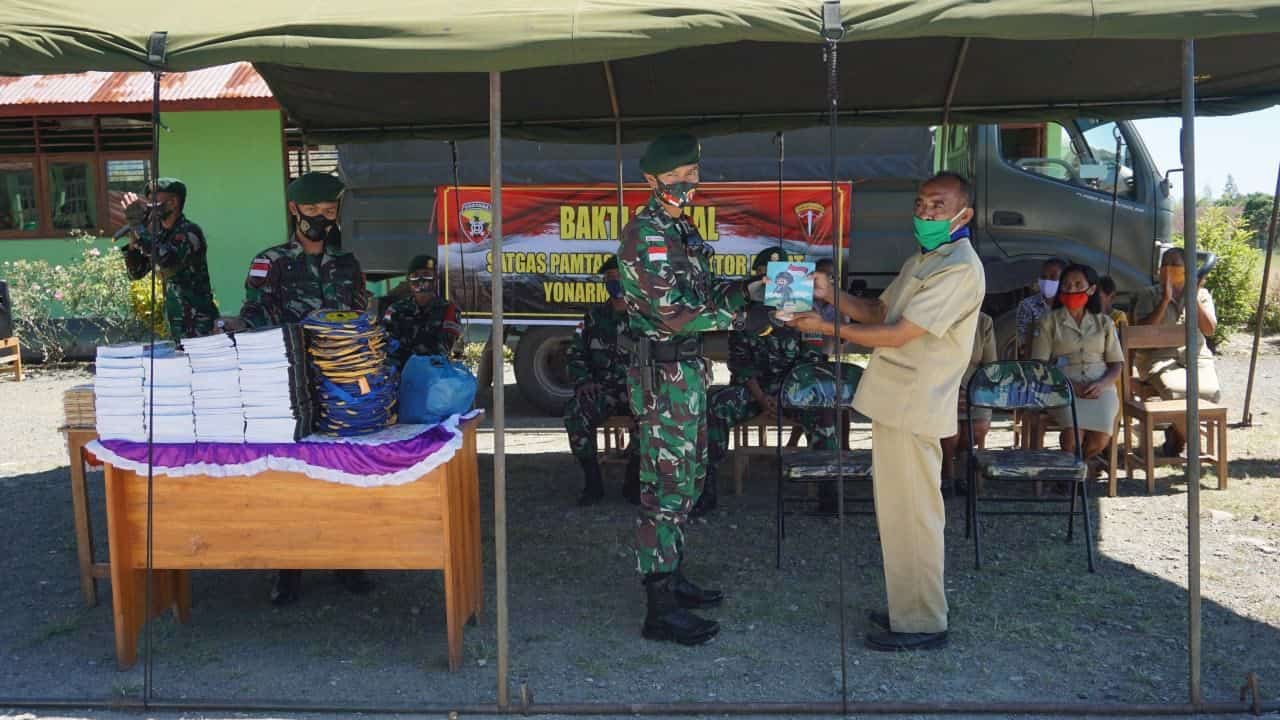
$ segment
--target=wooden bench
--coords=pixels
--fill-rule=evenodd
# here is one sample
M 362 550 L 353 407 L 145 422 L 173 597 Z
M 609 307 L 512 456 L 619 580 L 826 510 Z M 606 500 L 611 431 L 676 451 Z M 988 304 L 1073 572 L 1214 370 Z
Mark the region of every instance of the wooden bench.
M 753 458 L 772 457 L 777 454 L 777 445 L 769 445 L 769 438 L 777 439 L 778 428 L 776 418 L 765 414 L 761 414 L 735 425 L 731 430 L 734 446 L 732 453 L 732 469 L 735 494 L 741 496 L 744 491 L 744 482 L 748 465 Z M 796 447 L 803 432 L 799 425 L 784 418 L 783 431 L 787 434 L 786 447 Z M 751 441 L 752 429 L 756 434 L 757 442 L 753 445 Z
M 603 435 L 603 444 L 597 446 L 602 448 L 600 452 L 600 462 L 625 464 L 628 460 L 628 451 L 634 439 L 635 425 L 633 416 L 627 415 L 615 415 L 607 418 L 604 423 L 597 427 L 597 432 Z
M 21 354 L 21 348 L 19 338 L 15 337 L 0 339 L 0 366 L 10 365 L 12 369 L 14 380 L 20 382 L 24 377 Z

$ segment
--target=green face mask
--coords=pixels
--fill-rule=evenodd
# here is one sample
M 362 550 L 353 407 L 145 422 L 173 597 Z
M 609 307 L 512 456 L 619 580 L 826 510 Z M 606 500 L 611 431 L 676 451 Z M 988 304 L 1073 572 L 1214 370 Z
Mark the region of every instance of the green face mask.
M 929 252 L 950 241 L 952 232 L 951 223 L 963 214 L 963 210 L 948 220 L 929 220 L 913 217 L 915 238 L 924 251 Z

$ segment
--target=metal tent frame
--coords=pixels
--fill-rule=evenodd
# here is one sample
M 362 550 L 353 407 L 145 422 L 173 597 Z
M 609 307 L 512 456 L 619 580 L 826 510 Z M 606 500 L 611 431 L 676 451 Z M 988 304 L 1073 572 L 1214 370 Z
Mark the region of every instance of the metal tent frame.
M 0 706 L 54 709 L 78 708 L 200 711 L 428 713 L 519 713 L 677 715 L 722 714 L 958 714 L 1159 715 L 1280 711 L 1280 701 L 1260 702 L 1255 679 L 1245 686 L 1253 692 L 1252 702 L 1205 702 L 1201 686 L 1200 508 L 1199 433 L 1187 433 L 1188 535 L 1188 702 L 1173 704 L 1021 702 L 1011 703 L 971 702 L 885 703 L 848 702 L 847 689 L 840 702 L 776 703 L 567 703 L 534 705 L 523 688 L 520 702 L 513 704 L 510 696 L 506 473 L 504 434 L 506 425 L 503 377 L 502 163 L 503 111 L 502 72 L 489 72 L 490 187 L 493 216 L 492 360 L 496 379 L 493 394 L 494 461 L 493 465 L 495 544 L 497 572 L 497 704 L 388 706 L 279 703 L 174 702 L 153 699 L 149 682 L 138 702 L 115 702 L 21 698 L 0 698 Z M 1196 257 L 1195 192 L 1195 134 L 1196 100 L 1195 40 L 1182 41 L 1182 138 L 1184 211 L 1186 223 L 1185 247 L 1189 257 Z M 1195 322 L 1187 322 L 1185 339 L 1190 352 L 1204 341 Z M 1187 366 L 1188 397 L 1198 397 L 1199 379 L 1194 362 Z M 1198 406 L 1189 402 L 1186 415 L 1187 428 L 1198 427 Z M 614 109 L 615 135 L 620 143 L 622 116 L 615 96 Z M 1194 307 L 1196 287 L 1189 282 L 1184 289 L 1186 307 Z M 145 660 L 150 667 L 152 656 L 149 645 Z M 1271 241 L 1275 235 L 1275 214 L 1273 210 Z M 833 105 L 831 112 L 838 117 L 839 109 Z M 165 69 L 161 66 L 154 69 L 157 76 Z M 956 60 L 957 73 L 964 55 Z

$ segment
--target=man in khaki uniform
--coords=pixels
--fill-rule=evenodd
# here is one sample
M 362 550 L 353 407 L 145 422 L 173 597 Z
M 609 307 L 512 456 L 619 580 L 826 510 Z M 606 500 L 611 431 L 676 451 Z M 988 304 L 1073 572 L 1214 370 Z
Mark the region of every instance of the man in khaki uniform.
M 842 340 L 875 349 L 854 399 L 854 408 L 872 419 L 874 498 L 885 567 L 888 613 L 872 611 L 869 618 L 880 630 L 867 633 L 866 644 L 870 649 L 891 651 L 938 648 L 946 645 L 948 610 L 944 586 L 944 542 L 945 510 L 938 479 L 943 458 L 939 439 L 956 434 L 958 390 L 972 352 L 986 282 L 981 262 L 970 243 L 967 225 L 972 218 L 969 183 L 957 174 L 943 173 L 929 180 L 920 188 L 915 205 L 915 237 L 921 248 L 905 262 L 899 274 L 878 300 L 856 298 L 834 289 L 825 277 L 815 276 L 815 296 L 832 303 L 855 323 L 840 326 Z M 807 313 L 789 323 L 804 331 L 834 335 L 833 324 Z

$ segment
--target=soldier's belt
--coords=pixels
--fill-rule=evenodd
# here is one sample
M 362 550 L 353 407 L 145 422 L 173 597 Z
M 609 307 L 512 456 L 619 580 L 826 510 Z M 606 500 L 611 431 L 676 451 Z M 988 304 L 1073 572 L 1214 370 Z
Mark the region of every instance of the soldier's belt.
M 643 358 L 647 357 L 645 364 L 665 363 L 696 360 L 703 357 L 703 343 L 701 335 L 695 335 L 664 341 L 659 341 L 645 338 L 638 341 L 641 346 L 648 345 L 646 353 L 643 348 L 637 355 Z

